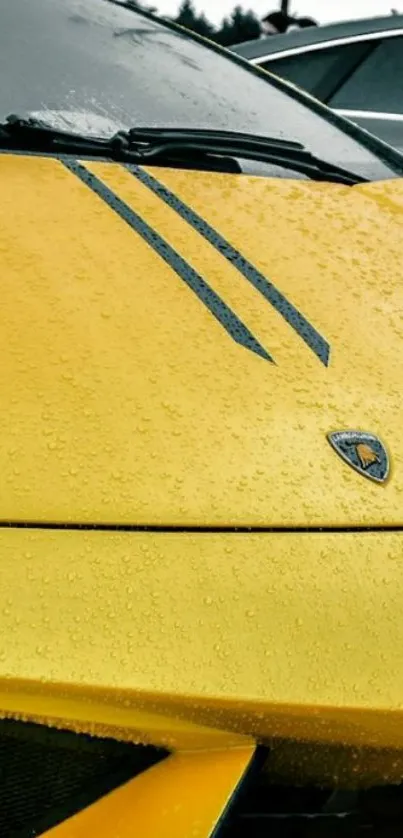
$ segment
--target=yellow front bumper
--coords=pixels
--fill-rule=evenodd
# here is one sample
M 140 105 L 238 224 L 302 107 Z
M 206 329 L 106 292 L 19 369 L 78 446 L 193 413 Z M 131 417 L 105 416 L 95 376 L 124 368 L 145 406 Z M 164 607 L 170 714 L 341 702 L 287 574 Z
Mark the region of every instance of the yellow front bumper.
M 381 747 L 402 747 L 403 649 L 403 534 L 399 532 L 315 533 L 196 533 L 6 528 L 0 529 L 0 709 L 2 714 L 19 715 L 92 732 L 98 730 L 176 749 L 239 746 L 248 738 L 288 737 L 308 741 L 343 742 Z
M 50 831 L 51 838 L 132 837 L 134 822 L 143 838 L 209 838 L 251 760 L 257 740 L 273 745 L 274 762 L 287 772 L 287 760 L 295 772 L 296 748 L 309 746 L 302 765 L 316 760 L 316 777 L 332 775 L 331 748 L 345 748 L 343 767 L 360 773 L 359 782 L 382 782 L 403 778 L 403 670 L 400 657 L 403 646 L 403 534 L 399 532 L 231 533 L 196 533 L 4 527 L 0 530 L 0 714 L 82 732 L 167 747 L 171 756 Z M 371 758 L 352 765 L 359 748 Z M 317 756 L 325 747 L 327 759 Z

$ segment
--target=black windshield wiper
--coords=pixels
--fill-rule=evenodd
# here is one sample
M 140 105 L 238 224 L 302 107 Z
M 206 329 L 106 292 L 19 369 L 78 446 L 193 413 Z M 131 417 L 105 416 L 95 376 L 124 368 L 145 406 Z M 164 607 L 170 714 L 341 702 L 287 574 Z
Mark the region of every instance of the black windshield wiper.
M 106 139 L 82 135 L 53 128 L 45 122 L 36 119 L 22 118 L 12 115 L 0 127 L 0 144 L 17 149 L 58 153 L 83 154 L 108 157 L 118 161 L 152 165 L 172 165 L 226 171 L 242 172 L 238 159 L 248 159 L 296 171 L 315 180 L 333 181 L 349 185 L 364 183 L 366 179 L 314 155 L 301 144 L 297 142 L 249 134 L 214 130 L 158 128 L 134 128 L 128 131 L 122 131 Z
M 156 166 L 164 164 L 188 168 L 213 170 L 237 173 L 242 173 L 242 169 L 236 159 L 217 153 L 181 149 L 173 148 L 171 154 L 168 150 L 161 156 L 159 148 L 154 152 L 149 140 L 134 142 L 127 133 L 121 132 L 108 138 L 103 138 L 55 128 L 44 121 L 34 118 L 11 115 L 0 126 L 0 147 L 15 150 L 59 154 L 69 154 L 100 157 L 131 163 L 153 162 L 154 158 Z
M 108 153 L 110 140 L 89 136 L 85 136 L 77 133 L 56 129 L 47 123 L 35 118 L 24 118 L 14 115 L 9 115 L 4 123 L 0 123 L 0 146 L 22 150 L 58 152 L 61 148 L 68 148 L 73 154 L 77 150 L 88 154 L 92 149 L 95 154 Z
M 332 180 L 351 185 L 367 182 L 365 178 L 355 174 L 343 168 L 317 157 L 298 142 L 250 134 L 218 130 L 155 128 L 134 128 L 126 132 L 120 132 L 112 139 L 115 145 L 120 143 L 122 148 L 129 151 L 143 145 L 142 156 L 145 162 L 153 162 L 168 155 L 196 152 L 218 155 L 223 154 L 246 159 L 255 160 L 297 171 L 317 180 Z

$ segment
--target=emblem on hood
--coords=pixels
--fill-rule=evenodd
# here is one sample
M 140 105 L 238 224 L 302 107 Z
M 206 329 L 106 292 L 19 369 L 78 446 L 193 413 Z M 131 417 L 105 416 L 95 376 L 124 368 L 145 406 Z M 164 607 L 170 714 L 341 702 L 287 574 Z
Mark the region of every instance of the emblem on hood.
M 389 459 L 387 451 L 380 439 L 374 435 L 368 433 L 357 431 L 343 431 L 328 434 L 327 438 L 334 450 L 338 453 L 340 457 L 360 474 L 378 483 L 384 483 L 387 479 L 389 475 Z

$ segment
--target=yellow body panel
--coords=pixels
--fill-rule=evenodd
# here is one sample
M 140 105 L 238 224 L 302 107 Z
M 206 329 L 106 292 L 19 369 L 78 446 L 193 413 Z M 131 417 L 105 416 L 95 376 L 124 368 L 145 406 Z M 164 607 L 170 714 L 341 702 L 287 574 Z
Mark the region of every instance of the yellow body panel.
M 236 750 L 176 754 L 163 761 L 83 811 L 46 833 L 45 838 L 120 838 L 131 838 L 135 835 L 144 838 L 210 838 L 227 804 L 243 775 L 253 754 L 253 747 Z
M 403 692 L 401 603 L 403 596 L 403 533 L 231 534 L 121 533 L 4 529 L 0 531 L 0 637 L 0 709 L 2 714 L 177 748 L 220 748 L 241 745 L 241 737 L 286 739 L 403 749 Z
M 403 450 L 401 403 L 403 355 L 401 257 L 403 183 L 395 181 L 352 188 L 331 184 L 154 169 L 152 175 L 219 233 L 296 307 L 331 347 L 328 366 L 227 256 L 169 204 L 121 165 L 86 161 L 80 173 L 92 173 L 115 202 L 112 206 L 57 159 L 2 154 L 0 221 L 2 300 L 0 315 L 0 522 L 0 563 L 0 714 L 187 751 L 193 748 L 195 772 L 209 761 L 203 749 L 230 750 L 208 813 L 218 812 L 233 785 L 240 752 L 256 740 L 275 743 L 273 765 L 328 778 L 335 764 L 329 749 L 339 746 L 350 774 L 360 764 L 360 783 L 403 776 L 402 568 L 403 532 L 163 532 L 164 527 L 316 528 L 402 526 Z M 171 248 L 232 311 L 263 351 L 259 354 L 235 340 L 166 259 L 129 224 L 131 211 Z M 326 441 L 328 432 L 356 428 L 380 435 L 390 454 L 391 474 L 386 485 L 375 485 L 345 465 Z M 130 793 L 161 777 L 160 795 L 169 794 L 170 767 L 186 765 L 178 755 L 70 821 L 79 832 L 53 831 L 67 838 L 89 834 L 100 817 L 105 827 L 123 798 L 125 813 L 144 805 L 143 796 Z M 17 528 L 16 523 L 125 525 L 129 531 Z M 314 749 L 300 758 L 288 749 L 292 741 Z M 373 750 L 383 754 L 374 769 Z M 359 764 L 351 749 L 365 754 Z
M 3 521 L 39 521 L 212 526 L 402 525 L 403 455 L 401 412 L 403 346 L 402 223 L 402 181 L 351 188 L 332 184 L 156 169 L 152 173 L 199 213 L 284 293 L 330 345 L 330 362 L 327 368 L 279 313 L 210 242 L 120 165 L 95 162 L 84 164 L 188 261 L 243 321 L 275 363 L 237 344 L 183 280 L 123 219 L 58 160 L 33 156 L 1 155 L 0 243 L 2 264 L 2 302 L 0 316 L 0 473 L 0 513 Z M 356 428 L 378 434 L 390 450 L 391 477 L 384 487 L 370 483 L 345 465 L 326 442 L 328 432 Z

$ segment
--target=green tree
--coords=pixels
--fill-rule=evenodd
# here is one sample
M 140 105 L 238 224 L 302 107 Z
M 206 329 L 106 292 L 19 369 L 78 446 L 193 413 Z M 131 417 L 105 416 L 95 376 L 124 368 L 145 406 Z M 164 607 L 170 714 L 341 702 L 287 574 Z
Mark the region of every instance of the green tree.
M 197 18 L 197 28 L 195 31 L 199 34 L 207 38 L 214 40 L 216 35 L 216 31 L 212 24 L 211 24 L 203 13 Z
M 250 10 L 245 11 L 239 5 L 234 8 L 230 18 L 225 18 L 219 31 L 215 39 L 224 46 L 230 46 L 241 42 L 258 38 L 260 34 L 261 28 L 259 20 L 255 14 Z
M 174 18 L 175 22 L 188 29 L 195 31 L 194 28 L 197 22 L 197 15 L 194 8 L 192 0 L 183 0 L 179 8 L 176 18 Z
M 214 27 L 209 22 L 204 14 L 198 15 L 193 4 L 192 0 L 183 0 L 179 8 L 177 16 L 173 20 L 180 25 L 205 37 L 210 38 L 214 37 L 215 31 Z
M 133 9 L 133 10 L 137 10 L 153 14 L 157 13 L 157 8 L 153 6 L 146 5 L 138 0 L 127 0 L 127 5 Z

